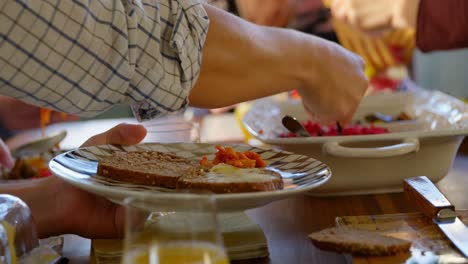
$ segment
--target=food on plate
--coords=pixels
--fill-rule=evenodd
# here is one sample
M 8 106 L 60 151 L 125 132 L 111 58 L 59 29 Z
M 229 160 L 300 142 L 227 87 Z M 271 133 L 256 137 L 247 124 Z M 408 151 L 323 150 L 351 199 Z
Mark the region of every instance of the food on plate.
M 205 190 L 217 193 L 228 193 L 251 192 L 270 191 L 283 189 L 284 184 L 281 175 L 274 171 L 264 168 L 266 163 L 257 152 L 236 152 L 233 148 L 217 146 L 217 151 L 213 160 L 209 161 L 206 156 L 199 161 L 192 160 L 171 154 L 154 151 L 117 152 L 110 156 L 104 158 L 99 162 L 97 174 L 110 179 L 137 184 L 156 186 L 181 190 Z
M 327 126 L 321 125 L 319 123 L 308 120 L 301 122 L 302 126 L 309 132 L 310 136 L 314 137 L 321 136 L 337 136 L 344 135 L 342 136 L 354 135 L 365 135 L 380 134 L 389 133 L 389 130 L 386 128 L 370 125 L 366 126 L 367 125 L 354 124 L 342 127 L 335 124 Z M 280 137 L 285 138 L 293 137 L 297 137 L 296 133 L 290 132 L 280 134 Z
M 271 170 L 265 169 L 266 163 L 259 154 L 251 151 L 243 152 L 237 152 L 231 147 L 224 147 L 217 145 L 216 147 L 217 151 L 212 161 L 209 161 L 205 155 L 200 162 L 206 173 L 197 175 L 188 175 L 180 178 L 178 182 L 177 188 L 182 189 L 192 189 L 209 190 L 216 193 L 232 193 L 247 192 L 282 190 L 284 185 L 280 174 Z
M 52 175 L 48 168 L 47 164 L 48 158 L 42 156 L 30 157 L 25 157 L 16 159 L 13 168 L 9 170 L 2 169 L 1 178 L 8 180 L 14 180 L 36 178 L 40 178 L 47 177 Z
M 283 189 L 284 184 L 281 175 L 278 173 L 267 169 L 255 168 L 239 168 L 228 164 L 220 163 L 205 171 L 205 173 L 196 175 L 188 175 L 181 177 L 177 183 L 177 189 L 204 190 L 208 190 L 217 193 L 235 193 L 248 192 L 271 191 Z
M 259 154 L 251 151 L 243 152 L 243 153 L 235 151 L 232 147 L 227 147 L 225 148 L 221 146 L 217 145 L 216 147 L 217 151 L 212 162 L 208 161 L 207 157 L 203 157 L 201 161 L 200 160 L 200 165 L 207 167 L 212 167 L 215 165 L 222 163 L 228 164 L 240 168 L 265 168 L 266 164 Z
M 321 249 L 343 253 L 349 253 L 355 255 L 378 256 L 392 255 L 409 252 L 411 242 L 396 238 L 382 235 L 376 232 L 365 230 L 342 227 L 340 228 L 328 228 L 315 233 L 310 234 L 309 237 L 312 241 L 314 245 Z
M 97 171 L 98 175 L 120 181 L 138 184 L 156 186 L 168 188 L 176 188 L 177 181 L 182 175 L 195 174 L 201 173 L 201 168 L 196 162 L 176 155 L 154 151 L 138 151 L 134 152 L 117 152 L 110 156 L 103 158 L 99 163 Z
M 369 123 L 378 123 L 380 122 L 387 123 L 399 121 L 403 121 L 414 120 L 411 116 L 404 112 L 400 112 L 399 114 L 395 116 L 387 115 L 377 112 L 376 112 L 365 116 L 365 120 Z
M 52 175 L 48 168 L 48 163 L 51 158 L 61 150 L 58 144 L 46 152 L 33 156 L 22 156 L 16 159 L 13 168 L 11 169 L 0 168 L 0 179 L 7 180 L 32 179 L 47 177 Z M 45 137 L 45 129 L 46 125 L 50 123 L 51 113 L 52 115 L 52 110 L 44 108 L 40 108 L 39 112 L 40 114 L 40 127 L 42 132 L 42 136 Z M 61 116 L 64 120 L 66 118 L 66 114 L 61 112 Z M 30 141 L 27 145 L 32 143 Z

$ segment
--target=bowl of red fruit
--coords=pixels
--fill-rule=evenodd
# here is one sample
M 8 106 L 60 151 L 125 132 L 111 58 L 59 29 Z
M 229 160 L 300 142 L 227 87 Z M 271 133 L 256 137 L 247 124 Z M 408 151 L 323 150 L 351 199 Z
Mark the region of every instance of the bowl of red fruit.
M 436 183 L 448 173 L 461 141 L 468 132 L 468 106 L 463 102 L 439 91 L 427 91 L 422 89 L 408 92 L 382 93 L 368 96 L 363 99 L 351 123 L 344 126 L 337 124 L 320 124 L 310 119 L 303 109 L 301 100 L 268 98 L 256 101 L 243 118 L 243 124 L 252 136 L 264 144 L 285 150 L 313 157 L 329 165 L 333 173 L 332 179 L 326 184 L 315 190 L 314 194 L 330 195 L 351 194 L 363 194 L 402 191 L 401 187 L 405 178 L 413 176 L 425 175 Z M 283 127 L 282 118 L 287 115 L 295 117 L 309 134 L 300 136 Z

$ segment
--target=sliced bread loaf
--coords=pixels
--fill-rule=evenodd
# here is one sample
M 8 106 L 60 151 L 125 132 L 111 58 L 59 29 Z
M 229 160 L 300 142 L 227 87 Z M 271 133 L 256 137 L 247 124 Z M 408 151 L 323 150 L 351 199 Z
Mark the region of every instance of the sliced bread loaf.
M 412 242 L 396 238 L 386 236 L 370 231 L 358 229 L 344 228 L 329 228 L 309 235 L 314 245 L 321 249 L 343 253 L 349 253 L 355 255 L 375 256 L 394 255 L 400 253 L 404 253 L 409 251 Z
M 182 157 L 166 153 L 151 151 L 140 151 L 136 152 L 131 152 L 115 153 L 111 156 L 105 157 L 99 162 L 98 169 L 98 175 L 120 181 L 137 184 L 157 186 L 169 188 L 175 188 L 179 178 L 184 175 L 196 175 L 200 170 L 200 166 L 195 162 Z
M 187 174 L 180 178 L 177 183 L 177 189 L 202 190 L 208 190 L 217 193 L 233 193 L 250 192 L 271 191 L 283 189 L 283 182 L 280 174 L 271 170 L 255 168 L 245 169 L 247 168 L 238 168 L 225 164 L 219 164 L 202 174 Z

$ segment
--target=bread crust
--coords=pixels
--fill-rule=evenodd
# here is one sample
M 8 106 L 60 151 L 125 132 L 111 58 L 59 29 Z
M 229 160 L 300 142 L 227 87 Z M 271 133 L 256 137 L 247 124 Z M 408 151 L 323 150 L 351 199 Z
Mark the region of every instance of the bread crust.
M 384 236 L 372 231 L 362 230 L 347 228 L 329 228 L 309 235 L 309 237 L 315 246 L 323 250 L 345 253 L 349 253 L 354 255 L 367 256 L 381 256 L 392 255 L 409 252 L 411 246 L 411 242 L 396 238 Z
M 119 181 L 136 184 L 152 186 L 158 186 L 168 188 L 175 188 L 176 186 L 178 177 L 171 176 L 157 175 L 153 173 L 146 173 L 132 170 L 128 170 L 116 168 L 108 165 L 100 164 L 98 168 L 97 174 L 104 177 Z

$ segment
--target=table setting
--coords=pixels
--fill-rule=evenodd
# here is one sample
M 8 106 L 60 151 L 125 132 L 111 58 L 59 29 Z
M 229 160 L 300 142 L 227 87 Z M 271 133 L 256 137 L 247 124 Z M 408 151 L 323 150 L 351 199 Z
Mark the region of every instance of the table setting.
M 145 125 L 150 132 L 140 145 L 122 147 L 110 145 L 82 148 L 77 148 L 82 140 L 115 124 L 134 121 L 130 119 L 98 120 L 49 125 L 45 134 L 61 137 L 61 153 L 50 159 L 49 168 L 52 174 L 78 187 L 125 206 L 129 198 L 139 211 L 155 205 L 159 208 L 147 216 L 145 227 L 160 221 L 166 222 L 165 230 L 187 220 L 186 203 L 207 195 L 195 193 L 178 193 L 177 190 L 118 181 L 96 176 L 99 160 L 117 153 L 129 153 L 137 151 L 155 151 L 174 154 L 200 162 L 205 156 L 208 161 L 215 160 L 218 145 L 233 148 L 237 153 L 256 152 L 266 161 L 266 168 L 279 172 L 285 185 L 282 189 L 271 191 L 209 194 L 216 203 L 216 225 L 215 235 L 222 238 L 214 244 L 222 245 L 225 258 L 241 263 L 303 263 L 316 260 L 328 263 L 388 263 L 420 260 L 422 252 L 431 252 L 430 256 L 440 260 L 465 261 L 460 253 L 420 211 L 419 207 L 403 194 L 403 179 L 419 176 L 431 170 L 420 164 L 413 166 L 414 176 L 405 164 L 403 172 L 390 173 L 392 167 L 417 155 L 428 137 L 442 137 L 440 144 L 449 145 L 445 155 L 431 154 L 448 159 L 440 170 L 428 176 L 455 206 L 457 214 L 464 222 L 467 205 L 462 191 L 468 186 L 465 171 L 468 165 L 464 144 L 459 148 L 465 133 L 466 106 L 445 94 L 423 93 L 422 97 L 428 105 L 419 103 L 417 109 L 413 109 L 400 100 L 401 95 L 393 94 L 382 100 L 394 100 L 400 108 L 377 109 L 381 114 L 394 115 L 403 109 L 411 115 L 421 117 L 395 125 L 378 123 L 389 128 L 390 133 L 369 135 L 343 135 L 276 138 L 287 130 L 278 118 L 289 114 L 302 122 L 296 100 L 270 98 L 254 103 L 241 119 L 235 117 L 237 113 L 227 113 L 192 119 L 188 114 L 171 116 Z M 365 230 L 413 242 L 411 248 L 404 253 L 393 256 L 356 255 L 322 250 L 313 243 L 309 236 L 329 227 Z M 65 235 L 41 243 L 46 246 L 51 241 L 59 241 L 60 247 L 55 250 L 70 263 L 118 263 L 128 255 L 126 239 L 87 239 L 72 235 Z M 360 168 L 345 173 L 337 167 L 344 163 L 342 159 L 350 159 L 354 166 L 376 163 L 381 172 L 359 175 Z M 327 146 L 327 142 L 336 142 L 344 148 L 358 148 L 357 156 L 333 155 Z M 8 142 L 13 148 L 26 149 L 18 143 L 33 136 L 40 137 L 40 130 L 35 130 L 19 135 Z M 376 113 L 374 100 L 364 101 L 355 120 L 365 120 L 365 113 Z M 250 145 L 239 142 L 246 128 L 255 139 Z M 217 136 L 210 142 L 210 135 L 217 135 L 225 130 L 236 131 L 231 140 Z M 320 144 L 325 143 L 319 152 L 310 152 L 308 145 Z M 394 151 L 404 144 L 410 144 L 410 151 Z M 358 142 L 369 141 L 371 145 L 347 145 L 354 140 Z M 413 148 L 413 141 L 403 140 L 409 136 L 417 139 L 418 148 Z M 358 182 L 354 185 L 337 177 L 347 177 Z M 440 104 L 441 99 L 446 108 L 434 109 L 432 104 Z M 258 116 L 268 112 L 275 121 Z M 387 179 L 373 181 L 371 177 L 386 177 Z M 446 129 L 448 124 L 454 124 L 459 127 Z M 191 223 L 192 228 L 201 228 L 199 224 Z M 395 163 L 384 163 L 396 157 Z M 366 185 L 358 178 L 367 179 Z M 158 238 L 158 233 L 148 232 Z M 231 126 L 219 126 L 220 122 Z M 385 154 L 373 156 L 373 152 Z M 355 186 L 366 186 L 363 190 Z M 385 142 L 395 142 L 391 146 Z
M 0 215 L 0 260 L 9 263 L 35 261 L 46 263 L 244 263 L 467 263 L 467 214 L 468 204 L 465 194 L 468 184 L 468 158 L 464 139 L 468 132 L 468 107 L 464 102 L 446 93 L 421 89 L 410 81 L 407 66 L 414 48 L 414 30 L 397 30 L 381 39 L 359 34 L 339 21 L 333 21 L 338 36 L 344 47 L 360 54 L 366 62 L 366 74 L 370 80 L 366 94 L 349 124 L 322 124 L 304 111 L 300 95 L 295 91 L 235 105 L 232 111 L 202 111 L 190 108 L 182 112 L 139 123 L 135 118 L 113 118 L 60 123 L 19 133 L 6 142 L 18 162 L 11 171 L 3 171 L 2 183 L 38 181 L 51 177 L 55 177 L 80 190 L 103 198 L 122 207 L 124 212 L 124 230 L 120 238 L 89 239 L 67 234 L 39 240 L 27 206 L 11 206 L 18 203 L 11 196 L 0 197 L 11 204 Z M 148 133 L 140 143 L 128 146 L 108 144 L 81 146 L 87 139 L 122 123 L 142 125 Z M 41 124 L 50 119 L 50 110 L 44 110 L 49 116 L 41 117 Z
M 468 6 L 451 0 L 444 4 L 429 0 L 411 1 L 261 1 L 249 0 L 197 1 L 136 1 L 64 1 L 60 3 L 9 1 L 2 6 L 3 29 L 0 113 L 0 264 L 169 264 L 332 263 L 385 264 L 468 263 L 468 139 L 468 108 L 462 74 L 446 74 L 453 67 L 463 68 L 452 57 L 447 68 L 427 73 L 423 68 L 439 64 L 419 61 L 413 54 L 467 48 L 465 15 Z M 431 80 L 431 91 L 421 87 L 421 80 Z

